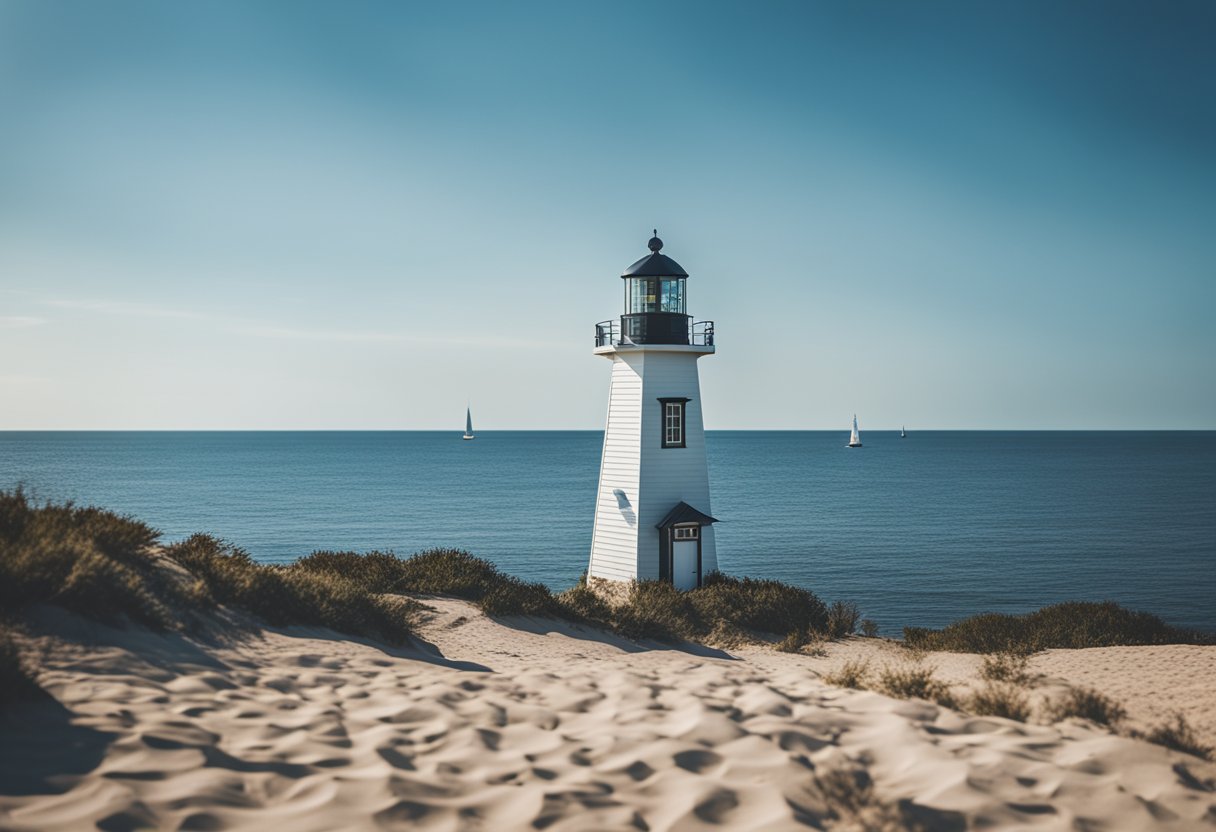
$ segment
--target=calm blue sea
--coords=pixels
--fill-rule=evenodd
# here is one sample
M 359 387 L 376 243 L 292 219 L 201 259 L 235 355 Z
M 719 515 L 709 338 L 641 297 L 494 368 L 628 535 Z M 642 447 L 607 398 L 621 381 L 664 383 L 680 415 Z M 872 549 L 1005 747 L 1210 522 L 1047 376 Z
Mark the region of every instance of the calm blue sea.
M 721 567 L 729 573 L 777 578 L 810 588 L 826 599 L 853 599 L 891 635 L 905 624 L 936 626 L 979 611 L 1024 611 L 1066 599 L 1109 599 L 1158 613 L 1174 624 L 1216 630 L 1216 432 L 914 432 L 901 441 L 896 433 L 865 432 L 863 450 L 847 450 L 845 432 L 709 432 L 708 447 Z M 562 588 L 574 582 L 586 566 L 602 433 L 596 432 L 484 432 L 473 442 L 461 442 L 458 432 L 290 432 L 0 433 L 0 489 L 22 485 L 37 498 L 91 503 L 136 515 L 161 529 L 170 541 L 201 530 L 229 539 L 264 561 L 288 561 L 317 549 L 390 549 L 402 554 L 440 545 L 464 548 L 518 576 Z

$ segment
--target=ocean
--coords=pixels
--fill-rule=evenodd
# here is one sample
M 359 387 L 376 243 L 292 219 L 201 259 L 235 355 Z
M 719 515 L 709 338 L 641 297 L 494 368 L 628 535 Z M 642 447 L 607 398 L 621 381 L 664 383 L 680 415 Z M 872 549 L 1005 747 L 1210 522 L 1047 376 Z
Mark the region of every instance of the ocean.
M 1216 631 L 1216 432 L 1010 432 L 914 431 L 904 440 L 895 432 L 866 431 L 863 449 L 846 449 L 847 432 L 709 431 L 707 441 L 720 566 L 730 574 L 779 579 L 811 589 L 826 600 L 851 599 L 890 636 L 906 625 L 935 627 L 981 611 L 1023 612 L 1063 600 L 1110 600 L 1159 614 L 1172 624 Z M 433 547 L 459 547 L 492 561 L 508 573 L 560 589 L 573 584 L 587 565 L 602 434 L 594 431 L 481 432 L 473 443 L 454 432 L 0 432 L 0 488 L 24 487 L 35 498 L 97 505 L 140 517 L 175 541 L 199 530 L 223 537 L 265 562 L 285 562 L 319 549 L 417 551 Z

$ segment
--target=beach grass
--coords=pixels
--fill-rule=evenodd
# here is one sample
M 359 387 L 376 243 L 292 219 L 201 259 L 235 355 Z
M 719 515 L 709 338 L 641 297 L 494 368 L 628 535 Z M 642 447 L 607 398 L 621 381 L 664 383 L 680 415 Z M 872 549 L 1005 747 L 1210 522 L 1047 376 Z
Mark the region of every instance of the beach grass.
M 837 639 L 856 633 L 861 619 L 861 613 L 857 603 L 850 601 L 836 600 L 827 608 L 826 635 L 830 638 Z
M 1012 682 L 989 681 L 985 686 L 974 692 L 965 700 L 964 705 L 967 711 L 978 716 L 995 716 L 1023 722 L 1028 720 L 1031 714 L 1029 696 L 1021 686 Z
M 20 490 L 0 494 L 0 605 L 14 615 L 34 604 L 52 604 L 96 620 L 118 624 L 128 620 L 158 630 L 191 628 L 220 603 L 242 608 L 272 625 L 322 625 L 347 634 L 374 637 L 400 644 L 409 634 L 411 616 L 417 605 L 405 599 L 375 596 L 347 578 L 314 575 L 296 567 L 257 564 L 243 551 L 204 534 L 157 549 L 160 533 L 139 520 L 100 509 L 66 504 L 36 505 Z
M 934 702 L 948 708 L 956 708 L 958 703 L 948 684 L 937 678 L 935 667 L 921 665 L 906 665 L 902 666 L 886 666 L 881 670 L 873 687 L 875 691 L 891 697 L 905 699 L 921 699 Z
M 206 605 L 221 604 L 240 608 L 275 626 L 301 625 L 322 626 L 343 633 L 379 638 L 394 644 L 402 643 L 410 636 L 412 616 L 420 608 L 415 602 L 369 590 L 361 581 L 343 575 L 313 572 L 301 567 L 299 562 L 287 565 L 258 564 L 245 551 L 208 535 L 197 534 L 165 548 L 165 554 L 184 567 L 202 583 L 200 595 Z
M 366 591 L 376 593 L 439 595 L 472 601 L 489 615 L 562 616 L 565 611 L 544 584 L 526 582 L 502 572 L 495 566 L 464 551 L 451 549 L 434 549 L 405 558 L 384 552 L 360 553 L 321 551 L 295 561 L 294 567 L 311 574 L 354 581 Z
M 115 621 L 120 615 L 153 628 L 174 627 L 178 610 L 198 606 L 188 587 L 168 578 L 147 553 L 160 535 L 140 520 L 98 509 L 78 507 L 72 504 L 36 506 L 20 489 L 0 494 L 0 607 L 14 614 L 33 604 L 50 603 L 98 620 Z
M 1146 733 L 1133 735 L 1163 746 L 1207 760 L 1216 760 L 1216 747 L 1201 742 L 1193 728 L 1181 713 L 1177 713 L 1173 718 L 1155 727 Z
M 1053 721 L 1060 721 L 1067 718 L 1079 718 L 1110 727 L 1117 727 L 1127 716 L 1125 709 L 1109 697 L 1093 689 L 1082 687 L 1072 688 L 1061 698 L 1049 704 L 1046 710 L 1047 717 Z
M 22 656 L 17 645 L 7 629 L 0 627 L 0 704 L 35 699 L 44 695 L 29 666 Z
M 1071 601 L 1048 606 L 1024 615 L 989 613 L 968 617 L 938 630 L 916 627 L 904 627 L 904 642 L 914 648 L 933 651 L 981 653 L 1029 653 L 1047 649 L 1073 649 L 1112 646 L 1191 643 L 1206 644 L 1214 641 L 1211 635 L 1172 627 L 1153 614 L 1129 610 L 1112 601 L 1096 602 Z
M 183 629 L 220 605 L 243 610 L 273 626 L 308 625 L 399 643 L 406 639 L 419 605 L 405 596 L 445 595 L 475 602 L 486 614 L 551 617 L 595 624 L 629 637 L 663 640 L 751 640 L 754 634 L 782 635 L 794 630 L 808 635 L 842 634 L 856 625 L 856 605 L 839 602 L 830 608 L 810 591 L 778 582 L 711 574 L 700 588 L 683 593 L 664 581 L 644 581 L 633 584 L 623 605 L 609 606 L 582 582 L 562 594 L 506 574 L 491 563 L 460 550 L 438 549 L 403 558 L 389 552 L 366 553 L 319 551 L 290 564 L 261 564 L 240 548 L 204 533 L 161 546 L 159 532 L 141 521 L 101 509 L 52 504 L 36 505 L 21 490 L 0 493 L 0 602 L 15 613 L 32 604 L 51 603 L 100 621 L 119 623 L 125 619 L 157 629 Z
M 798 653 L 813 642 L 851 635 L 862 622 L 857 605 L 843 600 L 827 605 L 811 591 L 774 580 L 709 574 L 700 588 L 682 592 L 664 581 L 634 581 L 618 603 L 608 603 L 583 581 L 558 594 L 541 584 L 523 581 L 462 550 L 437 549 L 402 558 L 390 552 L 318 551 L 290 564 L 261 564 L 239 548 L 203 533 L 161 547 L 159 532 L 140 520 L 101 509 L 64 504 L 35 505 L 20 489 L 0 493 L 0 606 L 15 613 L 32 604 L 51 603 L 101 621 L 129 620 L 158 629 L 180 629 L 220 604 L 242 609 L 272 625 L 312 625 L 399 643 L 407 638 L 419 605 L 405 596 L 447 596 L 473 601 L 488 615 L 552 617 L 593 624 L 633 639 L 727 643 L 776 642 L 781 649 Z M 1068 602 L 1025 615 L 984 614 L 959 621 L 940 630 L 905 627 L 905 645 L 913 656 L 932 649 L 999 654 L 985 665 L 985 676 L 995 681 L 1020 681 L 1026 663 L 1017 658 L 1035 650 L 1132 644 L 1211 643 L 1211 636 L 1173 628 L 1152 614 L 1130 611 L 1113 603 Z M 887 687 L 907 687 L 889 679 Z
M 804 644 L 814 640 L 810 634 L 824 634 L 853 625 L 857 606 L 844 603 L 833 620 L 829 607 L 810 591 L 776 581 L 729 577 L 716 572 L 707 577 L 702 587 L 684 592 L 663 581 L 641 581 L 631 584 L 621 604 L 609 605 L 587 585 L 585 577 L 565 592 L 553 593 L 543 584 L 525 582 L 504 573 L 491 563 L 460 550 L 437 549 L 402 558 L 388 553 L 317 552 L 296 562 L 296 569 L 332 576 L 349 576 L 370 592 L 456 597 L 474 602 L 488 615 L 525 615 L 560 618 L 599 625 L 631 638 L 667 641 L 747 640 L 750 634 L 780 635 L 795 631 L 807 633 Z
M 823 675 L 823 681 L 830 685 L 855 689 L 864 689 L 868 686 L 869 672 L 869 662 L 865 660 L 849 660 L 835 670 Z
M 989 654 L 984 657 L 980 672 L 981 678 L 994 682 L 1006 682 L 1018 684 L 1028 684 L 1031 680 L 1028 668 L 1030 656 L 1025 653 L 998 652 Z

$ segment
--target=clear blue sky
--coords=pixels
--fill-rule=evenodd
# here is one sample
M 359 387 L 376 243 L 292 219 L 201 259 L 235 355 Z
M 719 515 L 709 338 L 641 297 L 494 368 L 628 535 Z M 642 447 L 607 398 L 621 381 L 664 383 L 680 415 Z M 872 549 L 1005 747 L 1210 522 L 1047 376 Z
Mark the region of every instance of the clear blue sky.
M 0 2 L 0 428 L 461 428 L 468 397 L 480 428 L 602 428 L 609 363 L 591 355 L 593 323 L 621 312 L 620 271 L 643 253 L 652 226 L 689 273 L 689 311 L 717 321 L 720 354 L 700 362 L 708 428 L 846 428 L 854 410 L 869 428 L 1216 428 L 1216 6 L 1210 3 L 350 3 Z

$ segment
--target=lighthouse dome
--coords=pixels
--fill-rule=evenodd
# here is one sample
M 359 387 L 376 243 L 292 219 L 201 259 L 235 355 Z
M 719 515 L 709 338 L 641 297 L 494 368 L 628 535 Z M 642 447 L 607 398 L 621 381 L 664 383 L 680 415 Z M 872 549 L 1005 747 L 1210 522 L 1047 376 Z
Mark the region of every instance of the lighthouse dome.
M 688 277 L 687 273 L 676 261 L 660 253 L 664 243 L 657 235 L 657 229 L 655 235 L 648 241 L 648 247 L 652 253 L 638 260 L 622 273 L 622 278 L 645 277 Z

